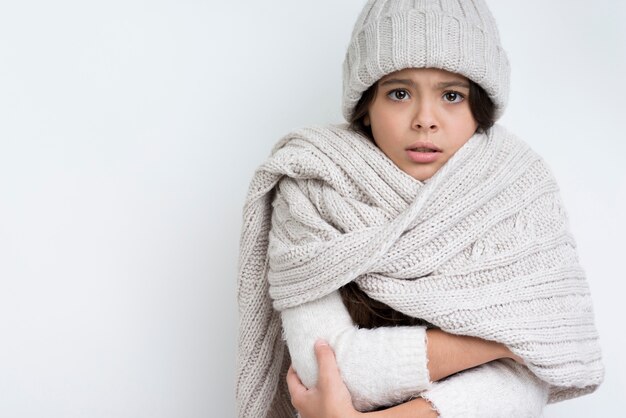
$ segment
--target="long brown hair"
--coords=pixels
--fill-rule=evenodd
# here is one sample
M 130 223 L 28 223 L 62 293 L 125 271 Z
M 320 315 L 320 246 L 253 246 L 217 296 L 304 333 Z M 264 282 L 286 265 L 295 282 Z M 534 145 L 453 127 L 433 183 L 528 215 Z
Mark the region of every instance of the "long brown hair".
M 381 302 L 371 298 L 354 282 L 350 282 L 339 289 L 344 304 L 347 308 L 354 323 L 360 327 L 369 329 L 386 326 L 417 325 L 423 325 L 430 326 L 427 322 L 421 319 L 408 316 L 391 308 L 387 305 Z
M 369 297 L 355 282 L 351 282 L 339 289 L 344 303 L 348 310 L 355 324 L 363 328 L 374 328 L 383 326 L 406 325 L 422 325 L 431 326 L 426 321 L 408 316 L 391 308 L 387 305 Z M 468 100 L 471 112 L 478 126 L 477 132 L 485 132 L 495 124 L 495 106 L 484 89 L 479 85 L 469 79 L 470 87 Z M 365 125 L 364 120 L 367 115 L 370 106 L 376 96 L 378 83 L 375 83 L 363 93 L 353 112 L 349 122 L 349 128 L 364 135 L 374 142 L 371 127 Z

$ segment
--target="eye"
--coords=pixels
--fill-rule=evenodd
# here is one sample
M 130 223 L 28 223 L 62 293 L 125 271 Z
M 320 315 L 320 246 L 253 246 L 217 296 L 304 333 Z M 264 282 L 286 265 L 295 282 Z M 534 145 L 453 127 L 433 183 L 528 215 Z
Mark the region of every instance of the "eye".
M 395 89 L 388 93 L 388 97 L 395 101 L 404 101 L 408 99 L 410 97 L 408 92 L 406 90 L 402 89 Z
M 450 92 L 445 92 L 443 96 L 444 100 L 450 103 L 457 103 L 461 102 L 465 99 L 464 95 L 458 92 L 454 91 L 448 91 Z

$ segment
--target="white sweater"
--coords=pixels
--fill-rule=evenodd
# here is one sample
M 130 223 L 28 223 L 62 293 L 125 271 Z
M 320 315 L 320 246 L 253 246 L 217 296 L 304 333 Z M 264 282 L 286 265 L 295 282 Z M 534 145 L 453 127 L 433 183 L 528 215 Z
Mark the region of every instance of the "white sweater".
M 436 382 L 430 382 L 427 364 L 426 337 L 425 327 L 415 326 L 386 327 L 373 329 L 359 329 L 354 324 L 337 290 L 325 297 L 281 312 L 284 334 L 294 367 L 305 386 L 313 387 L 317 380 L 317 365 L 313 349 L 314 342 L 321 338 L 326 340 L 333 349 L 343 378 L 351 394 L 356 409 L 363 411 L 370 410 L 378 406 L 397 404 L 417 395 L 429 400 L 437 410 L 441 418 L 462 417 L 498 418 L 539 417 L 548 398 L 548 386 L 531 373 L 526 367 L 511 360 L 494 361 L 456 374 Z

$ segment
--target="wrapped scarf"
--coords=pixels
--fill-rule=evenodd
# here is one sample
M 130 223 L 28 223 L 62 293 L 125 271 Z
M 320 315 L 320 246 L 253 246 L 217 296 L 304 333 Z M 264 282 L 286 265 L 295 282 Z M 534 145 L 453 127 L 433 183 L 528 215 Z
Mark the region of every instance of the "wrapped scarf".
M 529 146 L 497 124 L 486 133 L 476 133 L 425 183 L 405 174 L 368 139 L 343 125 L 301 129 L 282 138 L 254 175 L 245 203 L 240 248 L 238 291 L 240 322 L 236 389 L 239 417 L 293 417 L 284 376 L 290 361 L 281 333 L 280 311 L 324 296 L 354 280 L 368 295 L 411 317 L 420 318 L 448 332 L 501 342 L 524 359 L 529 370 L 550 385 L 550 403 L 590 393 L 602 382 L 604 373 L 588 285 L 576 254 L 576 246 L 554 177 L 544 161 Z

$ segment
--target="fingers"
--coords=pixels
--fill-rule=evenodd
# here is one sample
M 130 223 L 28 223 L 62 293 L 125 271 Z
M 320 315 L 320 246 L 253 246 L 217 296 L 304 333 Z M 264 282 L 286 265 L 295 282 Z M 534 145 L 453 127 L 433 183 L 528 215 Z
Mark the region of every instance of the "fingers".
M 354 408 L 349 391 L 341 377 L 332 348 L 326 342 L 319 341 L 313 346 L 318 365 L 318 379 L 316 385 L 309 389 L 304 385 L 291 366 L 288 371 L 286 379 L 292 404 L 302 417 L 341 417 L 356 416 L 357 412 Z
M 319 372 L 318 382 L 318 386 L 320 389 L 331 385 L 336 380 L 342 380 L 335 359 L 334 353 L 328 343 L 322 340 L 318 340 L 315 344 L 315 354 L 317 359 Z
M 307 389 L 302 383 L 300 379 L 295 371 L 292 366 L 290 366 L 286 378 L 289 392 L 293 402 L 297 403 L 297 400 L 306 393 Z

